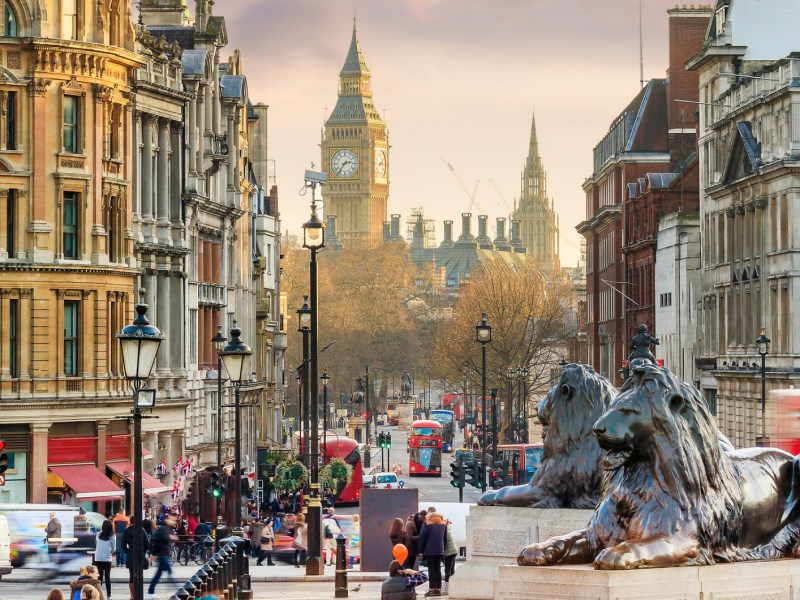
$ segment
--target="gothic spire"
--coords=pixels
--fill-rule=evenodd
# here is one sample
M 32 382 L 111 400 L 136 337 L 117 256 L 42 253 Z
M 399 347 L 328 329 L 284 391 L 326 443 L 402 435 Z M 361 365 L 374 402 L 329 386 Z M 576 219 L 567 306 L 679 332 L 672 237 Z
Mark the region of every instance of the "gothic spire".
M 369 72 L 361 52 L 357 36 L 356 23 L 354 17 L 352 38 L 349 50 L 344 64 L 340 73 L 340 77 L 365 75 L 369 77 Z

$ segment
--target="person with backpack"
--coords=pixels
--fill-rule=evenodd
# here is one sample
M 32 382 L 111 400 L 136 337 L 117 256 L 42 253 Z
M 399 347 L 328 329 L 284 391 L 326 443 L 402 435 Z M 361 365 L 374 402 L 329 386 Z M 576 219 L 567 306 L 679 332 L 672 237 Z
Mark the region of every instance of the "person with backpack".
M 125 529 L 130 525 L 130 519 L 125 514 L 124 509 L 120 507 L 112 522 L 116 541 L 116 567 L 122 567 L 125 563 L 125 553 L 121 550 L 122 543 L 122 539 Z
M 328 517 L 323 521 L 324 529 L 324 545 L 326 552 L 325 556 L 326 560 L 326 564 L 330 566 L 335 565 L 335 560 L 337 548 L 336 536 L 342 532 L 337 521 L 333 514 L 333 509 L 330 509 Z

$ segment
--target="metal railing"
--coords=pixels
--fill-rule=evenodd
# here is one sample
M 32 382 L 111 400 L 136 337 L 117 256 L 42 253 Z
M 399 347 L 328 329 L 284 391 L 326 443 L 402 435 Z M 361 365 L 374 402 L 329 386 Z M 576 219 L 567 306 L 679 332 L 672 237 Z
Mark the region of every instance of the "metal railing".
M 209 594 L 214 594 L 221 600 L 252 600 L 249 570 L 249 563 L 246 547 L 247 543 L 245 539 L 237 536 L 224 538 L 221 542 L 225 544 L 191 577 L 174 593 L 170 596 L 170 600 L 181 600 L 198 599 Z

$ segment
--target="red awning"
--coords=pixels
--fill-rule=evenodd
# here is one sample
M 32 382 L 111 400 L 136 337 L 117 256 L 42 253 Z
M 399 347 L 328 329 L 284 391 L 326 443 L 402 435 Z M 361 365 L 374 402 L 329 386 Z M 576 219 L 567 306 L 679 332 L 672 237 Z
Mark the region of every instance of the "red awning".
M 114 482 L 107 477 L 93 464 L 81 464 L 77 465 L 50 465 L 49 470 L 64 481 L 66 485 L 74 491 L 78 500 L 87 501 L 96 501 L 120 498 L 124 496 L 124 490 L 120 489 Z
M 144 494 L 151 495 L 171 490 L 170 486 L 165 486 L 158 480 L 147 473 L 142 472 L 142 481 Z M 107 463 L 107 467 L 122 477 L 127 481 L 132 483 L 134 470 L 132 462 L 127 461 L 122 461 L 118 462 L 111 462 Z

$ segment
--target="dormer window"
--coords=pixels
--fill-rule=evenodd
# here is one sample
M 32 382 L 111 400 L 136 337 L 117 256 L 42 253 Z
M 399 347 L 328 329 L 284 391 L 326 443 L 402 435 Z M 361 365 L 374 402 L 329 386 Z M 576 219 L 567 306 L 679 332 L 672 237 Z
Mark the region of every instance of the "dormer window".
M 726 7 L 722 6 L 717 10 L 715 15 L 716 35 L 719 36 L 723 35 L 725 33 L 726 11 Z

